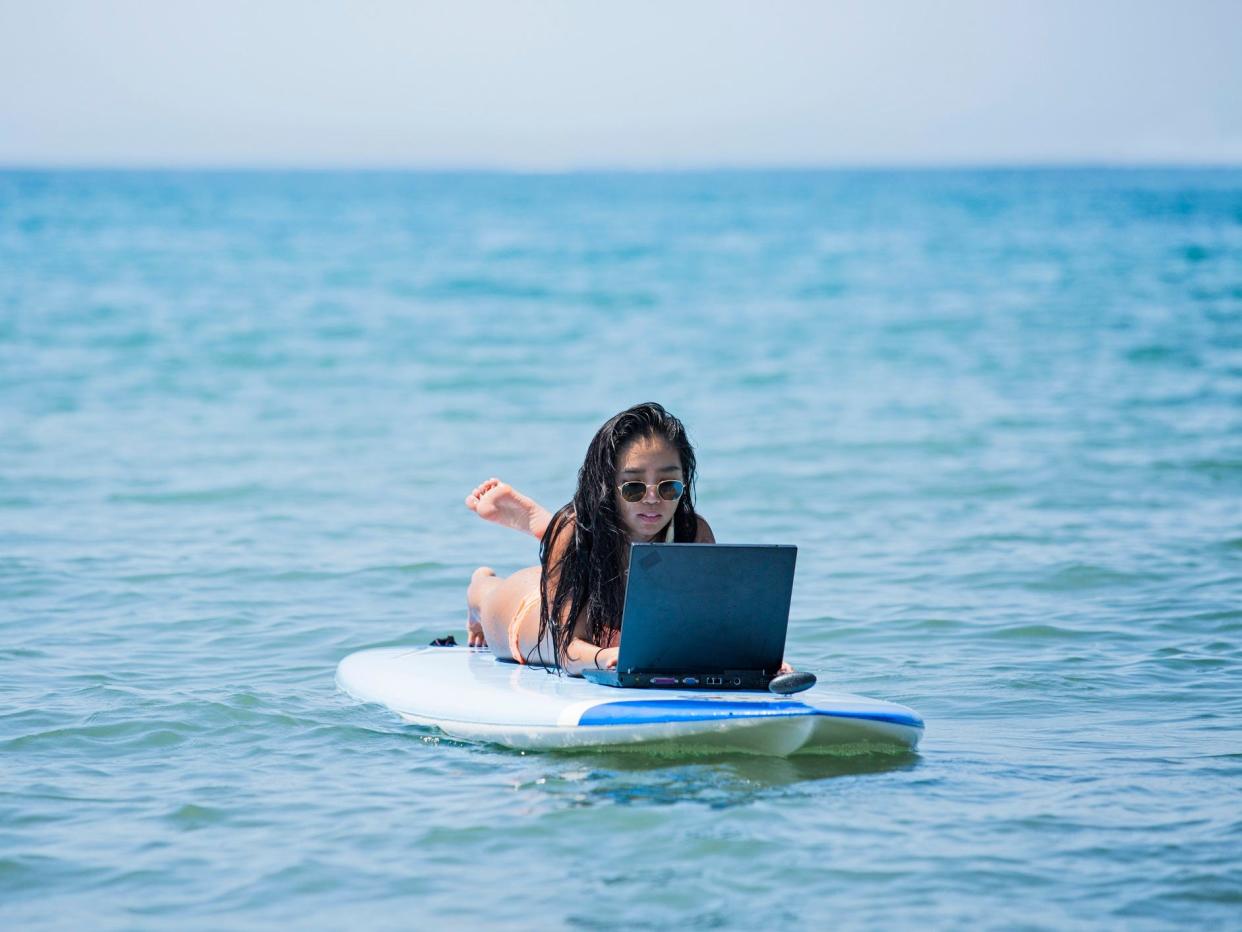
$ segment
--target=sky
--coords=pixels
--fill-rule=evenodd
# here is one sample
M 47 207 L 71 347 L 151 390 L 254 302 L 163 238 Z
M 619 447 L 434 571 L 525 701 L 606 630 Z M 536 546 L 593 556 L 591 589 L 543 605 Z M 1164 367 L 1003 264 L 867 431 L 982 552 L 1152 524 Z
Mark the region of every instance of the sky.
M 0 0 L 0 166 L 483 168 L 530 170 L 1053 164 L 1242 164 L 1242 0 L 1056 0 L 804 2 L 487 0 L 315 2 L 311 0 Z

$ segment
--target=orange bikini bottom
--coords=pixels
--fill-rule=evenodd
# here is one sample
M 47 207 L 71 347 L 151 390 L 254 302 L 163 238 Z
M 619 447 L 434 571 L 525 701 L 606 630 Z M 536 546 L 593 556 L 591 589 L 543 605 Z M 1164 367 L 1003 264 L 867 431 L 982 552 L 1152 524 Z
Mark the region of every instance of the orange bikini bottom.
M 541 599 L 539 590 L 535 590 L 523 598 L 515 612 L 513 618 L 508 627 L 508 638 L 510 651 L 512 659 L 520 664 L 525 664 L 526 660 L 520 649 L 520 628 L 532 610 L 538 611 Z

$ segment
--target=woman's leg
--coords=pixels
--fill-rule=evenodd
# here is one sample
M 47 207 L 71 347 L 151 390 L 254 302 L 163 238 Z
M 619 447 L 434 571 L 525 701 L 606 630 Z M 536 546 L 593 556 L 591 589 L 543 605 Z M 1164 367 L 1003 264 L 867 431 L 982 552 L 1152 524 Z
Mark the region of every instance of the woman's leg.
M 521 570 L 506 578 L 499 578 L 489 567 L 481 567 L 474 572 L 467 594 L 469 644 L 479 646 L 480 636 L 497 656 L 503 659 L 519 659 L 532 664 L 553 665 L 555 653 L 549 640 L 538 650 L 540 566 L 534 566 Z
M 480 567 L 472 574 L 467 593 L 468 612 L 467 625 L 467 644 L 472 647 L 486 647 L 488 642 L 487 635 L 482 623 L 482 605 L 494 590 L 502 581 L 490 567 Z
M 470 646 L 490 646 L 497 656 L 509 659 L 522 658 L 534 663 L 553 663 L 554 653 L 548 644 L 542 652 L 536 649 L 538 636 L 540 567 L 536 566 L 519 571 L 508 578 L 501 579 L 489 567 L 480 567 L 472 575 L 467 594 L 468 608 L 467 635 Z M 491 478 L 475 488 L 465 499 L 466 506 L 486 520 L 542 538 L 552 517 L 550 513 L 536 502 L 496 478 Z

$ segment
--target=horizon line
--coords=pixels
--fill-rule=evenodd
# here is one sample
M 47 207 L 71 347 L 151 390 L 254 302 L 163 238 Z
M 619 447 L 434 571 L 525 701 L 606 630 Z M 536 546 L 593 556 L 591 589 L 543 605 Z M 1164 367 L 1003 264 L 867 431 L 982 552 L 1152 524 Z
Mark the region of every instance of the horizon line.
M 1219 171 L 1242 170 L 1242 160 L 1178 160 L 1073 159 L 979 160 L 841 162 L 699 163 L 668 165 L 573 165 L 541 167 L 532 165 L 407 163 L 185 162 L 106 161 L 102 162 L 46 161 L 0 161 L 0 172 L 118 173 L 219 174 L 233 173 L 448 174 L 556 176 L 599 174 L 620 175 L 695 174 L 904 172 L 1007 171 L 1017 172 L 1110 170 L 1115 171 Z

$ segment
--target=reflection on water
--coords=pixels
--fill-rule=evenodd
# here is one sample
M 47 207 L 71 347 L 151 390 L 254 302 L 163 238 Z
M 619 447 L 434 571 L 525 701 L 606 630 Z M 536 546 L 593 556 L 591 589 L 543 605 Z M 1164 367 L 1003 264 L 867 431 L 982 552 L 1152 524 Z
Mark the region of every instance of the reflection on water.
M 605 752 L 548 755 L 549 763 L 539 774 L 519 783 L 518 791 L 537 790 L 581 807 L 605 804 L 636 805 L 669 805 L 694 801 L 718 810 L 746 804 L 780 791 L 795 788 L 802 784 L 834 778 L 913 771 L 922 759 L 914 752 L 855 754 L 811 754 L 785 758 L 734 753 L 676 759 L 670 756 L 609 751 Z

